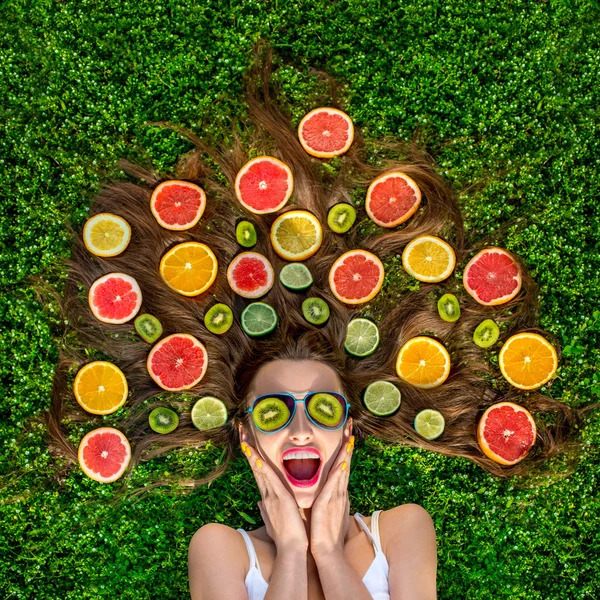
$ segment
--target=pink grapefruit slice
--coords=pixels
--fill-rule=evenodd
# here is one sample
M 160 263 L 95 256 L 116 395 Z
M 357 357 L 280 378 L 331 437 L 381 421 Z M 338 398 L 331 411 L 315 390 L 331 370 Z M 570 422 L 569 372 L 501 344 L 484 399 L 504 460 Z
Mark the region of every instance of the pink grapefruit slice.
M 477 438 L 481 449 L 485 455 L 499 464 L 508 465 L 513 465 L 525 458 L 535 443 L 537 430 L 535 422 L 531 414 L 525 408 L 510 402 L 500 402 L 489 407 L 483 414 L 478 424 L 477 431 Z
M 177 333 L 164 338 L 155 345 L 150 352 L 147 359 L 147 370 L 154 381 L 162 388 L 168 391 L 180 391 L 192 388 L 203 378 L 207 370 L 208 356 L 205 346 L 193 336 L 188 334 Z
M 334 263 L 329 272 L 329 285 L 332 292 L 340 301 L 349 304 L 358 304 L 367 302 L 377 295 L 381 288 L 384 280 L 384 267 L 380 259 L 375 255 L 365 250 L 355 249 L 342 254 Z
M 236 197 L 243 206 L 250 211 L 257 214 L 271 213 L 280 210 L 287 202 L 292 194 L 294 182 L 292 172 L 288 165 L 276 158 L 269 156 L 261 156 L 247 162 L 236 175 L 235 188 Z
M 367 191 L 365 206 L 368 215 L 378 226 L 386 228 L 393 228 L 409 219 L 417 210 L 421 201 L 421 191 L 415 181 L 407 175 L 399 171 L 393 171 L 377 177 L 370 185 Z
M 170 180 L 161 183 L 155 189 L 151 197 L 150 204 L 151 210 L 158 223 L 165 229 L 174 230 L 187 230 L 196 225 L 200 219 L 206 207 L 206 196 L 204 190 L 199 186 L 189 182 L 178 180 Z
M 306 114 L 299 123 L 298 130 L 299 140 L 305 151 L 313 156 L 321 158 L 330 158 L 345 153 L 350 147 L 354 138 L 354 128 L 351 118 L 344 112 L 338 109 L 329 107 L 319 107 Z
M 234 292 L 243 297 L 248 298 L 258 298 L 264 295 L 271 289 L 274 284 L 274 270 L 269 260 L 263 255 L 257 252 L 251 251 L 239 253 L 228 266 L 227 275 L 228 283 Z
M 130 321 L 138 312 L 142 303 L 142 293 L 137 281 L 132 277 L 123 273 L 115 272 L 103 276 L 96 280 L 89 289 L 88 300 L 90 308 L 95 317 L 102 322 L 114 324 L 120 324 Z
M 78 461 L 82 469 L 87 476 L 102 483 L 108 483 L 119 479 L 128 467 L 131 457 L 131 447 L 125 435 L 118 430 L 110 427 L 101 427 L 90 432 L 83 437 L 78 448 Z
M 482 250 L 469 261 L 464 270 L 463 277 L 463 284 L 467 292 L 479 303 L 483 305 L 498 305 L 508 302 L 518 294 L 522 284 L 521 271 L 516 261 L 508 251 L 498 247 L 490 247 Z

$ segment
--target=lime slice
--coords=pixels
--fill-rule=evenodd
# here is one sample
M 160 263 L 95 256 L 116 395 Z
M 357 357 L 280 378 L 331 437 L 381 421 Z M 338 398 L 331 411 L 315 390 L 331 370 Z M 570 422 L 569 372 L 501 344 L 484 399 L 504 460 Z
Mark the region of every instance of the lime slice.
M 344 345 L 345 349 L 352 355 L 359 357 L 364 357 L 373 353 L 380 342 L 379 331 L 375 323 L 365 318 L 357 318 L 350 321 L 347 328 L 347 333 Z
M 195 403 L 191 411 L 191 419 L 195 427 L 201 430 L 207 430 L 222 426 L 227 422 L 228 416 L 227 407 L 223 401 L 213 396 L 204 396 Z
M 286 265 L 281 269 L 279 277 L 282 284 L 289 289 L 294 290 L 300 290 L 308 288 L 313 282 L 313 278 L 308 268 L 304 264 L 298 263 L 291 263 Z
M 399 389 L 391 382 L 380 380 L 372 383 L 367 387 L 364 393 L 364 402 L 367 409 L 373 414 L 377 416 L 387 416 L 393 414 L 400 407 L 401 399 L 401 394 Z
M 432 409 L 424 409 L 416 415 L 414 422 L 414 429 L 426 439 L 431 440 L 438 438 L 443 432 L 445 428 L 445 420 L 443 416 L 439 411 Z
M 255 302 L 248 305 L 241 314 L 241 325 L 244 331 L 250 336 L 254 337 L 263 335 L 272 332 L 275 328 L 278 322 L 278 317 L 273 307 L 266 303 L 262 302 Z

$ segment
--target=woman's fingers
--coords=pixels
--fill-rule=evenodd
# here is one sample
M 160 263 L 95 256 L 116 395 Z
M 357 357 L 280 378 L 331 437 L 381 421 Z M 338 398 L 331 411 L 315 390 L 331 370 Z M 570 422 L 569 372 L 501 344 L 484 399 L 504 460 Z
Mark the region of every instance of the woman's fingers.
M 256 451 L 249 446 L 246 442 L 241 442 L 242 450 L 246 456 L 249 464 L 255 476 L 263 500 L 267 497 L 269 492 L 268 487 L 267 480 L 264 474 L 264 470 L 259 465 L 265 466 L 263 460 L 259 463 L 256 461 L 260 460 Z
M 350 471 L 350 464 L 353 453 L 354 445 L 354 436 L 351 437 L 345 448 L 346 455 L 343 462 L 346 462 L 346 467 L 341 473 L 338 484 L 338 492 L 343 493 L 347 488 L 349 479 Z
M 245 446 L 247 449 L 246 455 L 248 456 L 249 461 L 253 467 L 254 472 L 257 476 L 257 480 L 260 479 L 269 492 L 281 498 L 285 494 L 289 494 L 282 483 L 280 478 L 266 462 L 267 461 L 261 459 L 255 449 L 244 442 Z

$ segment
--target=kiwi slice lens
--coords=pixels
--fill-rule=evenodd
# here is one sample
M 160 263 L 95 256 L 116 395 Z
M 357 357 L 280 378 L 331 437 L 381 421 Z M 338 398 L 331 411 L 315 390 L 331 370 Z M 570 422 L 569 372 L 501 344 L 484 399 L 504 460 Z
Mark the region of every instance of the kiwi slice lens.
M 240 318 L 242 327 L 246 334 L 252 337 L 256 337 L 270 333 L 274 330 L 278 322 L 278 317 L 274 308 L 268 304 L 263 302 L 255 302 L 248 305 L 242 313 Z
M 137 317 L 134 322 L 134 326 L 138 334 L 142 339 L 148 343 L 153 343 L 161 336 L 163 331 L 162 326 L 159 320 L 151 314 L 145 313 Z
M 366 408 L 373 414 L 381 417 L 391 415 L 397 411 L 401 403 L 401 394 L 399 389 L 392 383 L 384 380 L 379 380 L 368 385 L 365 391 L 363 398 Z
M 460 316 L 460 306 L 457 298 L 453 294 L 447 293 L 442 296 L 438 301 L 438 312 L 443 321 L 450 322 L 454 322 L 458 320 Z
M 291 263 L 285 265 L 281 270 L 279 275 L 280 281 L 285 287 L 291 290 L 300 290 L 308 288 L 313 282 L 313 278 L 308 268 L 303 263 Z
M 218 303 L 211 307 L 206 313 L 204 317 L 204 323 L 208 330 L 215 334 L 219 335 L 228 331 L 233 323 L 233 314 L 231 309 L 226 304 Z
M 490 319 L 486 319 L 480 323 L 473 333 L 473 340 L 475 344 L 482 348 L 487 348 L 495 344 L 499 336 L 499 329 L 496 323 Z
M 179 423 L 179 418 L 176 412 L 166 407 L 158 407 L 151 411 L 149 418 L 149 424 L 152 430 L 160 434 L 167 434 L 175 430 Z
M 224 402 L 218 398 L 213 396 L 204 396 L 195 403 L 191 411 L 191 418 L 192 422 L 196 428 L 203 431 L 222 426 L 228 421 L 228 413 L 227 408 Z
M 304 300 L 302 304 L 302 311 L 305 318 L 310 324 L 319 325 L 325 323 L 328 319 L 330 315 L 330 310 L 327 302 L 320 298 L 316 297 L 312 297 Z
M 336 397 L 328 393 L 317 393 L 308 400 L 307 410 L 310 416 L 320 424 L 329 427 L 336 427 L 340 423 L 345 411 L 340 402 Z
M 285 401 L 277 397 L 268 397 L 262 399 L 254 405 L 252 413 L 255 425 L 260 429 L 267 432 L 273 431 L 283 426 L 289 419 L 291 412 L 289 407 Z
M 380 339 L 378 327 L 375 323 L 365 318 L 357 318 L 350 321 L 347 328 L 347 333 L 344 345 L 345 349 L 352 355 L 358 357 L 364 357 L 370 355 L 375 351 L 379 344 Z

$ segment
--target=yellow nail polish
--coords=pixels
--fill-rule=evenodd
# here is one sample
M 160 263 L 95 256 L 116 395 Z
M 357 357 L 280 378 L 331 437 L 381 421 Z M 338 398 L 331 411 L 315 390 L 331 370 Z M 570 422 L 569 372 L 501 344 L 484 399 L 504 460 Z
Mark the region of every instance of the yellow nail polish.
M 259 459 L 258 458 L 256 462 L 259 468 L 262 468 L 262 461 Z
M 354 446 L 355 438 L 355 437 L 353 434 L 350 438 L 349 443 L 351 443 L 353 447 Z
M 342 465 L 342 466 L 341 470 L 344 471 L 346 469 L 347 465 L 346 461 L 344 461 Z
M 353 447 L 351 442 L 348 442 L 347 447 L 347 453 L 351 453 L 349 452 L 353 449 L 351 448 Z
M 241 444 L 241 448 L 244 453 L 246 452 L 247 445 L 246 443 L 242 441 Z
M 246 453 L 249 458 L 252 454 L 252 453 L 249 447 L 246 447 Z

